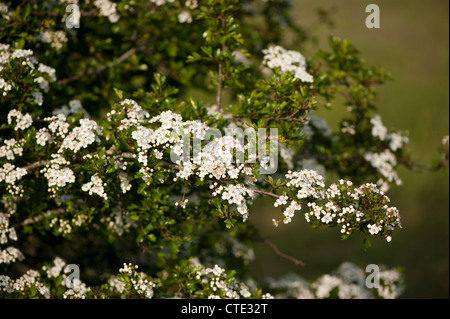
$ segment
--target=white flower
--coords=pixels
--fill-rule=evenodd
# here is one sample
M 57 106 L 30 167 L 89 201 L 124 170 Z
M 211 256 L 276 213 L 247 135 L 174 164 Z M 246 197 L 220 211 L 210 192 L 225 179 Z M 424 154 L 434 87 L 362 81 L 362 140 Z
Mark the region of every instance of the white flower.
M 313 82 L 313 77 L 306 70 L 306 61 L 302 54 L 298 52 L 294 51 L 290 51 L 285 49 L 280 46 L 270 46 L 262 51 L 264 55 L 263 64 L 267 65 L 271 69 L 280 68 L 281 72 L 286 72 L 293 71 L 296 78 L 300 79 L 303 82 Z
M 82 191 L 87 192 L 91 195 L 95 194 L 101 197 L 105 200 L 109 199 L 108 198 L 107 194 L 105 193 L 104 186 L 106 186 L 106 182 L 105 184 L 98 175 L 97 173 L 92 176 L 91 177 L 90 182 L 86 183 L 87 184 L 82 185 Z
M 158 6 L 165 5 L 166 3 L 170 3 L 176 1 L 174 0 L 150 0 L 150 1 Z
M 383 124 L 380 116 L 378 115 L 374 115 L 370 120 L 371 124 L 373 125 L 372 130 L 372 135 L 379 138 L 382 141 L 386 139 L 387 135 L 387 129 Z
M 274 207 L 277 207 L 281 205 L 286 205 L 287 203 L 288 197 L 286 196 L 280 196 L 276 201 L 274 204 Z
M 45 145 L 51 138 L 51 136 L 47 129 L 48 128 L 41 128 L 36 134 L 36 142 L 38 145 L 45 146 Z
M 285 175 L 288 180 L 286 187 L 292 187 L 299 188 L 297 195 L 297 199 L 303 199 L 307 198 L 311 196 L 316 198 L 320 198 L 321 196 L 320 192 L 315 188 L 320 187 L 325 187 L 324 178 L 316 172 L 312 170 L 302 170 L 298 172 L 287 171 L 289 173 Z
M 2 78 L 0 78 L 0 90 L 3 90 L 4 91 L 2 95 L 5 96 L 8 94 L 6 93 L 12 89 L 12 88 L 13 87 Z
M 87 119 L 80 119 L 80 126 L 73 129 L 64 139 L 61 145 L 60 151 L 61 150 L 69 149 L 76 153 L 82 148 L 87 148 L 91 144 L 98 140 L 97 134 L 98 135 L 102 134 L 102 129 L 95 121 Z
M 1 166 L 0 169 L 0 182 L 4 181 L 5 183 L 10 184 L 14 184 L 19 180 L 25 175 L 27 174 L 27 173 L 26 169 L 18 167 L 16 167 L 12 164 L 8 163 L 4 163 L 2 168 Z
M 116 23 L 120 18 L 119 14 L 117 12 L 117 4 L 112 2 L 108 0 L 94 0 L 94 4 L 100 11 L 100 15 L 107 17 L 111 23 Z
M 198 0 L 186 0 L 185 5 L 187 7 L 191 9 L 196 9 L 198 6 Z
M 56 70 L 53 68 L 41 63 L 39 63 L 38 70 L 39 71 L 43 73 L 45 73 L 50 77 L 52 81 L 56 81 Z
M 121 189 L 124 194 L 129 191 L 132 187 L 128 178 L 128 177 L 127 173 L 123 172 L 121 172 L 119 173 L 120 185 Z
M 402 136 L 400 132 L 396 133 L 392 133 L 388 134 L 388 140 L 390 140 L 390 142 L 389 146 L 391 150 L 395 152 L 396 151 L 402 148 L 405 143 L 406 145 L 409 141 L 410 140 L 406 137 Z
M 179 23 L 190 23 L 192 22 L 192 18 L 191 14 L 187 11 L 184 10 L 178 14 L 178 19 Z
M 32 92 L 32 95 L 34 99 L 34 101 L 37 105 L 42 106 L 43 102 L 43 94 L 41 92 L 35 91 L 36 92 Z
M 376 224 L 371 225 L 370 223 L 367 227 L 368 227 L 369 231 L 369 232 L 371 235 L 375 235 L 379 233 L 382 229 L 382 227 L 381 226 L 377 226 Z
M 22 139 L 18 141 L 15 139 L 6 139 L 8 140 L 4 140 L 4 145 L 0 147 L 0 158 L 2 157 L 6 157 L 6 159 L 11 161 L 15 159 L 17 155 L 17 157 L 22 156 L 23 152 L 23 145 L 25 141 L 26 140 Z
M 19 111 L 15 109 L 14 109 L 9 112 L 7 117 L 8 123 L 8 124 L 12 124 L 14 117 L 16 123 L 15 130 L 24 130 L 31 126 L 33 122 L 32 119 L 31 115 L 27 113 L 23 114 Z
M 401 179 L 398 176 L 394 169 L 397 164 L 397 160 L 394 154 L 387 149 L 381 153 L 375 153 L 369 152 L 364 155 L 364 158 L 371 163 L 371 166 L 375 167 L 384 178 L 389 182 L 394 183 L 397 185 L 401 185 L 402 183 Z M 380 181 L 379 185 L 383 185 L 383 181 Z
M 441 144 L 445 146 L 447 145 L 448 147 L 449 143 L 449 135 L 443 137 L 441 143 L 443 143 Z
M 52 158 L 49 164 L 44 167 L 41 171 L 47 179 L 48 183 L 49 191 L 54 193 L 57 191 L 53 188 L 61 188 L 66 186 L 67 184 L 75 182 L 75 177 L 74 173 L 71 168 L 68 167 L 70 162 L 66 160 L 62 155 L 58 154 L 52 154 Z
M 330 213 L 329 213 L 325 215 L 321 218 L 321 221 L 326 224 L 330 223 L 330 221 L 331 223 L 333 219 Z

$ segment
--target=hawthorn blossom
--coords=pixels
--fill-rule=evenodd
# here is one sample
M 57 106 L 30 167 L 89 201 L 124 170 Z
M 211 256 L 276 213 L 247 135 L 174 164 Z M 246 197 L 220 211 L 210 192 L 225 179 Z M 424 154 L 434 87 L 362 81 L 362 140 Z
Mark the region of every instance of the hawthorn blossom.
M 108 198 L 107 194 L 105 193 L 104 186 L 106 186 L 106 182 L 105 184 L 98 175 L 97 173 L 92 176 L 91 177 L 90 182 L 83 184 L 82 188 L 82 191 L 87 192 L 91 195 L 95 194 L 101 197 L 105 200 L 109 199 Z
M 369 232 L 371 235 L 375 235 L 379 233 L 382 229 L 382 227 L 375 224 L 370 224 L 366 227 L 368 227 Z
M 10 264 L 16 262 L 17 260 L 22 261 L 25 257 L 21 251 L 14 247 L 10 246 L 5 249 L 4 250 L 0 249 L 0 264 Z
M 282 205 L 286 205 L 287 203 L 288 197 L 286 196 L 280 196 L 276 201 L 274 204 L 274 207 L 277 207 Z
M 49 43 L 53 49 L 54 48 L 57 51 L 61 50 L 63 46 L 63 44 L 68 42 L 68 39 L 65 32 L 61 30 L 56 31 L 48 30 L 44 30 L 46 31 L 41 31 L 35 38 L 36 40 L 41 42 L 44 43 Z
M 111 23 L 116 23 L 120 18 L 120 16 L 117 11 L 117 4 L 108 0 L 94 0 L 94 4 L 100 11 L 100 15 L 107 17 Z
M 0 158 L 4 156 L 7 160 L 12 161 L 17 157 L 18 157 L 22 156 L 23 152 L 23 145 L 25 142 L 24 138 L 18 141 L 17 140 L 13 138 L 14 139 L 8 139 L 4 140 L 4 145 L 0 146 Z
M 372 135 L 379 138 L 382 141 L 386 139 L 388 131 L 386 127 L 383 124 L 381 118 L 382 117 L 378 115 L 374 115 L 370 120 L 371 124 L 373 125 L 372 130 Z
M 36 143 L 41 146 L 45 146 L 48 141 L 51 141 L 51 135 L 48 130 L 47 128 L 41 128 L 36 134 Z
M 402 185 L 402 180 L 398 176 L 394 168 L 397 164 L 397 160 L 394 154 L 387 149 L 380 153 L 376 153 L 368 152 L 363 155 L 366 161 L 370 162 L 371 166 L 377 169 L 380 174 L 390 183 L 394 183 L 397 185 Z M 389 189 L 389 185 L 384 183 L 381 181 L 379 184 L 383 185 L 383 191 L 387 191 Z
M 191 23 L 193 19 L 192 18 L 191 14 L 187 11 L 183 10 L 185 11 L 181 11 L 178 15 L 178 19 L 179 23 Z
M 71 150 L 75 153 L 79 151 L 82 148 L 87 148 L 91 144 L 99 140 L 97 136 L 102 134 L 102 129 L 95 121 L 87 119 L 80 119 L 80 126 L 73 129 L 64 139 L 61 145 L 60 151 L 67 149 Z
M 167 3 L 172 3 L 176 0 L 150 0 L 150 2 L 151 2 L 157 5 L 157 6 L 161 6 L 166 4 Z
M 12 109 L 8 114 L 7 118 L 8 124 L 12 124 L 13 123 L 13 119 L 15 119 L 16 127 L 15 125 L 15 130 L 24 130 L 30 127 L 33 123 L 31 115 L 27 113 L 23 114 L 19 111 L 15 109 Z
M 262 52 L 264 55 L 263 64 L 267 65 L 271 69 L 280 68 L 281 72 L 286 72 L 293 71 L 295 77 L 299 79 L 303 82 L 307 82 L 312 83 L 314 78 L 306 71 L 306 61 L 303 55 L 298 52 L 294 51 L 287 50 L 279 46 L 269 46 L 268 48 L 263 50 Z
M 400 149 L 406 144 L 410 141 L 409 140 L 407 137 L 403 136 L 402 136 L 400 132 L 396 132 L 398 133 L 392 133 L 388 134 L 388 140 L 390 141 L 389 146 L 391 150 L 395 152 L 396 151 Z

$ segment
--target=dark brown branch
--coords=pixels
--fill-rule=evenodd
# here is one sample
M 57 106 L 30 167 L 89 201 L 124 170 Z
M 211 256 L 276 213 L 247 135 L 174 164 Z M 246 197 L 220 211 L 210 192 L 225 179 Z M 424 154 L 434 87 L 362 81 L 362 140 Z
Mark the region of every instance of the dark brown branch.
M 296 265 L 305 266 L 305 263 L 302 261 L 295 258 L 280 251 L 278 247 L 272 242 L 265 238 L 263 239 L 260 240 L 260 241 L 272 248 L 276 254 L 282 257 L 291 261 Z
M 277 199 L 281 197 L 280 196 L 273 193 L 268 192 L 266 191 L 255 189 L 250 189 L 249 187 L 249 190 L 254 191 L 252 192 L 256 193 L 269 196 L 277 198 Z
M 437 171 L 442 168 L 445 168 L 449 166 L 448 159 L 447 160 L 440 163 L 435 167 L 429 164 L 420 163 L 401 158 L 400 160 L 399 158 L 399 163 L 403 164 L 404 166 L 413 171 L 418 172 L 428 171 L 431 172 Z
M 33 171 L 35 169 L 49 164 L 51 162 L 48 160 L 43 160 L 33 163 L 29 164 L 23 167 L 25 169 L 28 171 Z
M 72 76 L 58 81 L 58 84 L 65 85 L 73 81 L 75 81 L 87 76 L 97 75 L 99 74 L 108 68 L 110 68 L 116 65 L 121 63 L 134 54 L 138 50 L 134 47 L 124 53 L 118 58 L 107 65 L 103 65 L 93 71 L 85 73 Z
M 219 113 L 221 109 L 222 90 L 223 81 L 222 76 L 222 60 L 219 60 L 218 65 L 218 85 L 217 92 L 216 103 Z

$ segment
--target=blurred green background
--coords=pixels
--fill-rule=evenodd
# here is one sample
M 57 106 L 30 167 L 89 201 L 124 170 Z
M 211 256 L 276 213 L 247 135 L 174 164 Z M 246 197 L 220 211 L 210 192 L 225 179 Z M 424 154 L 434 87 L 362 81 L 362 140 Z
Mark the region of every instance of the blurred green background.
M 449 131 L 449 2 L 445 0 L 422 1 L 418 0 L 379 0 L 375 1 L 347 0 L 342 1 L 320 0 L 293 0 L 293 10 L 297 25 L 305 26 L 314 25 L 317 20 L 316 8 L 331 9 L 334 24 L 332 29 L 323 26 L 314 31 L 319 43 L 297 48 L 307 57 L 315 53 L 318 48 L 327 48 L 327 38 L 330 34 L 349 39 L 358 48 L 369 64 L 382 66 L 393 74 L 394 80 L 379 88 L 378 105 L 385 125 L 392 129 L 409 131 L 410 149 L 416 162 L 428 163 L 438 156 L 436 149 L 440 146 L 441 140 Z M 398 172 L 404 182 L 403 186 L 389 192 L 393 205 L 399 208 L 402 216 L 403 228 L 395 233 L 391 243 L 379 240 L 372 241 L 373 246 L 364 252 L 361 237 L 355 236 L 341 242 L 338 229 L 311 229 L 299 213 L 292 223 L 274 228 L 270 221 L 281 214 L 273 206 L 271 201 L 258 201 L 252 208 L 250 220 L 258 225 L 263 235 L 267 235 L 282 251 L 306 262 L 306 267 L 296 266 L 291 262 L 276 255 L 269 246 L 261 245 L 255 249 L 256 258 L 251 265 L 251 272 L 260 281 L 269 276 L 276 278 L 288 272 L 295 272 L 307 279 L 311 279 L 334 270 L 344 261 L 351 261 L 363 268 L 372 263 L 392 267 L 403 266 L 407 286 L 402 298 L 449 298 L 449 178 L 447 172 L 432 173 L 426 172 L 420 173 L 412 172 L 402 167 Z M 381 29 L 368 29 L 365 25 L 366 14 L 365 9 L 370 2 L 379 5 L 381 16 Z M 320 111 L 316 114 L 326 117 L 330 126 L 335 128 L 341 116 L 346 113 L 345 108 L 335 104 L 333 111 Z

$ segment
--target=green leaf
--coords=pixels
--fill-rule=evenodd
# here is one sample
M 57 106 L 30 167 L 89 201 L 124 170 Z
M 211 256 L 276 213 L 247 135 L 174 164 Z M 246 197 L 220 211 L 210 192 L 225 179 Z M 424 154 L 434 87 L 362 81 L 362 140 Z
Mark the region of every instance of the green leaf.
M 116 88 L 113 88 L 114 91 L 120 99 L 121 100 L 123 100 L 123 91 Z
M 364 250 L 366 251 L 368 248 L 372 247 L 372 245 L 370 241 L 366 238 L 363 239 Z
M 147 184 L 145 183 L 141 183 L 138 188 L 137 192 L 139 193 L 137 194 L 142 194 L 145 190 L 147 188 Z

